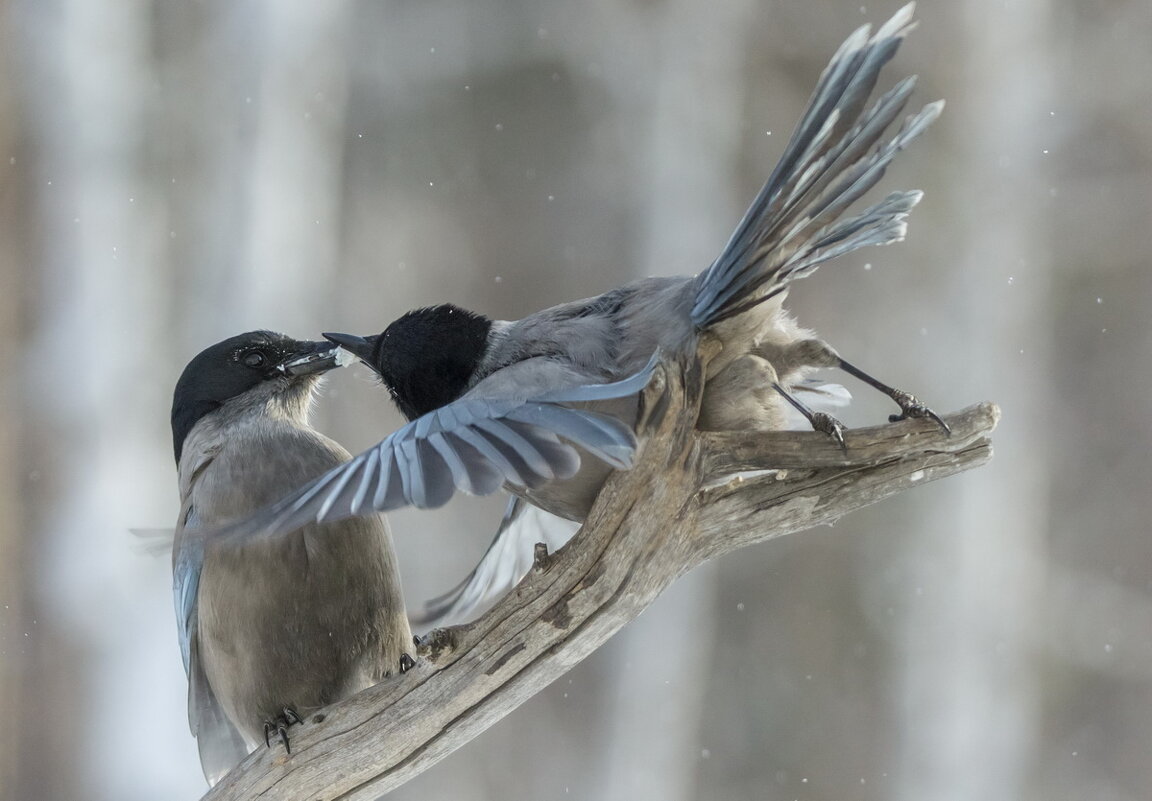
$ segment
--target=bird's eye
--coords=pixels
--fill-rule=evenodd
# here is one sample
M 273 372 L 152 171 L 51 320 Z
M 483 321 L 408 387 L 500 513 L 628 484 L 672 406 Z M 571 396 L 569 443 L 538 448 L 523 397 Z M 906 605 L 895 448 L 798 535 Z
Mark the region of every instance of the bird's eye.
M 261 351 L 250 351 L 242 355 L 241 362 L 246 366 L 250 368 L 261 368 L 266 364 L 267 358 Z

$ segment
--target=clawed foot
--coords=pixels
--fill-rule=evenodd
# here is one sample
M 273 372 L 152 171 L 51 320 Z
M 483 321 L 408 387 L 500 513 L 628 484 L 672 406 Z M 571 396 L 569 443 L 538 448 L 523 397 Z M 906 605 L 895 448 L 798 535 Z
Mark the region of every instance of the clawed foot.
M 419 656 L 435 662 L 443 652 L 453 649 L 456 643 L 456 633 L 460 627 L 451 627 L 447 628 L 435 628 L 422 636 L 414 636 L 413 641 Z
M 547 543 L 542 542 L 538 542 L 534 544 L 533 559 L 533 569 L 540 571 L 546 569 L 550 561 L 550 555 Z
M 887 395 L 901 407 L 901 414 L 889 416 L 889 423 L 909 418 L 924 418 L 931 419 L 944 430 L 947 434 L 951 433 L 950 428 L 940 417 L 910 394 L 879 381 L 863 371 L 840 358 L 838 367 L 849 374 L 854 376 Z
M 893 399 L 900 407 L 903 412 L 899 415 L 889 415 L 889 422 L 896 422 L 908 418 L 931 419 L 942 428 L 945 433 L 950 435 L 950 429 L 943 419 L 922 403 L 915 396 L 901 390 L 894 390 L 891 395 Z
M 844 426 L 835 418 L 825 412 L 813 411 L 783 387 L 780 383 L 773 381 L 772 386 L 780 395 L 806 418 L 815 431 L 824 433 L 831 437 L 842 450 L 846 450 L 846 444 L 844 438 Z
M 831 437 L 838 445 L 842 450 L 846 450 L 846 445 L 844 437 L 844 426 L 837 419 L 826 413 L 822 412 L 813 412 L 810 421 L 812 426 L 815 431 L 824 433 Z
M 270 742 L 274 732 L 283 743 L 287 754 L 291 753 L 290 743 L 288 735 L 288 728 L 293 725 L 303 723 L 302 719 L 295 710 L 286 706 L 273 720 L 264 722 L 264 735 L 266 747 L 271 747 Z
M 399 671 L 402 675 L 411 669 L 416 666 L 416 661 L 407 653 L 405 652 L 401 654 L 399 661 Z

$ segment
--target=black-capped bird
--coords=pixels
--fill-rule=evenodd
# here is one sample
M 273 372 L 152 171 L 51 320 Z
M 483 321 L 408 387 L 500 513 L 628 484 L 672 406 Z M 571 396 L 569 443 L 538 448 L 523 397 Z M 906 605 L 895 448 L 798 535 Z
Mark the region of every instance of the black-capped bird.
M 206 778 L 213 784 L 250 751 L 276 733 L 288 748 L 287 728 L 318 709 L 360 691 L 412 662 L 405 652 L 411 641 L 391 539 L 381 516 L 373 514 L 332 523 L 309 523 L 287 530 L 256 529 L 239 536 L 221 533 L 226 524 L 246 517 L 351 458 L 346 449 L 308 426 L 308 412 L 322 373 L 337 365 L 336 349 L 327 342 L 297 341 L 281 334 L 259 331 L 235 336 L 206 349 L 189 362 L 174 389 L 172 427 L 181 505 L 173 549 L 174 594 L 182 655 L 189 682 L 188 713 Z

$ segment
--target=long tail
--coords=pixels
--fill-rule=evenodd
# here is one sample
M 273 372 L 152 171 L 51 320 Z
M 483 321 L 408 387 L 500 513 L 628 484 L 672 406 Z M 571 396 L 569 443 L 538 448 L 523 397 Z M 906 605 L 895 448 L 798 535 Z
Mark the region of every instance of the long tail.
M 879 181 L 893 157 L 938 117 L 944 101 L 933 102 L 905 121 L 895 136 L 884 142 L 884 132 L 903 109 L 915 85 L 915 75 L 905 78 L 865 109 L 881 70 L 913 27 L 913 2 L 902 8 L 872 36 L 867 25 L 856 30 L 841 46 L 822 74 L 808 106 L 781 159 L 716 261 L 699 276 L 691 320 L 702 329 L 741 313 L 781 292 L 789 282 L 812 273 L 822 262 L 867 245 L 881 245 L 903 240 L 908 213 L 921 197 L 920 191 L 896 192 L 856 216 L 837 221 L 846 208 Z

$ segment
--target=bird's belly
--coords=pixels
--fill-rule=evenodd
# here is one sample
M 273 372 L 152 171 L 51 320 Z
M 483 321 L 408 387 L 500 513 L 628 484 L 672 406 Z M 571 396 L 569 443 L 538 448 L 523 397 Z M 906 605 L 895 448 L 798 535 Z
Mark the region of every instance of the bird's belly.
M 566 480 L 550 482 L 535 489 L 522 489 L 510 488 L 530 503 L 550 513 L 578 522 L 584 521 L 604 484 L 613 469 L 591 456 L 582 453 L 582 465 L 576 475 Z
M 363 689 L 393 671 L 410 636 L 399 598 L 397 577 L 389 576 L 378 538 L 368 537 L 335 555 L 308 548 L 302 532 L 287 536 L 278 553 L 246 548 L 219 549 L 206 557 L 199 592 L 198 633 L 205 674 L 227 715 L 252 745 L 263 741 L 265 723 L 283 715 L 286 707 L 301 717 Z

